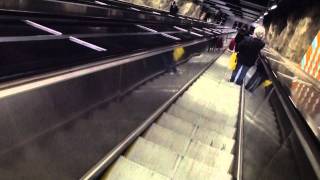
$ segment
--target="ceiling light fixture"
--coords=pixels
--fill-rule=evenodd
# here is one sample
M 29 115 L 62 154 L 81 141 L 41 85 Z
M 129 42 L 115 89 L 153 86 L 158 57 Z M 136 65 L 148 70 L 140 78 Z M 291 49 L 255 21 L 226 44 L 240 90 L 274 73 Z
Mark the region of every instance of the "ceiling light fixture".
M 273 10 L 277 8 L 278 7 L 275 3 L 275 5 L 271 6 L 270 10 Z
M 266 12 L 265 11 L 264 16 L 268 15 L 268 12 Z

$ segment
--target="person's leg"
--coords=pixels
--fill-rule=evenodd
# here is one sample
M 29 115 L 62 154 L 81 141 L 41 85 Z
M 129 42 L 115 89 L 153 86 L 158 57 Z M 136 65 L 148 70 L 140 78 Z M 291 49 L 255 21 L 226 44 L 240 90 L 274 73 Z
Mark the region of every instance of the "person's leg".
M 177 73 L 177 69 L 176 64 L 172 59 L 170 59 L 171 65 L 170 63 L 170 68 L 173 73 Z
M 241 73 L 243 69 L 243 65 L 238 64 L 240 65 L 236 67 L 238 68 L 235 70 L 237 70 L 235 74 L 234 81 L 234 83 L 239 84 L 238 81 L 239 83 L 239 78 Z
M 242 67 L 240 72 L 238 72 L 235 82 L 237 83 L 235 84 L 242 85 L 244 79 L 248 70 L 249 70 L 249 67 L 244 65 L 240 66 Z
M 237 74 L 240 69 L 241 65 L 238 63 L 236 66 L 235 70 L 232 71 L 232 76 L 231 74 L 230 82 L 235 82 L 235 78 Z

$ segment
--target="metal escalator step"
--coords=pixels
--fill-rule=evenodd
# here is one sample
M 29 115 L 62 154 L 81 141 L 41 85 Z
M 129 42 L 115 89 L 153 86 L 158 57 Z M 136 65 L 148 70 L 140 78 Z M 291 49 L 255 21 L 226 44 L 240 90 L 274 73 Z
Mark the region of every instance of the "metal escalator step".
M 194 159 L 207 165 L 221 170 L 223 172 L 227 173 L 231 170 L 233 163 L 234 156 L 233 155 L 219 150 L 210 146 L 203 144 L 199 142 L 191 142 L 185 155 L 186 156 L 190 158 Z
M 182 108 L 176 105 L 172 105 L 168 111 L 168 113 L 186 121 L 190 122 L 197 125 L 201 127 L 205 127 L 207 128 L 215 131 L 230 138 L 234 138 L 234 137 L 236 130 L 235 128 L 227 126 L 224 124 L 215 123 L 215 122 L 208 120 L 200 116 L 199 115 Z
M 198 114 L 204 118 L 212 121 L 216 123 L 219 123 L 224 124 L 227 126 L 235 127 L 237 119 L 237 116 L 231 117 L 228 116 L 225 112 L 221 112 L 215 111 L 204 105 L 205 106 L 201 106 L 201 105 L 197 103 L 200 102 L 186 96 L 181 96 L 176 103 L 178 106 L 183 108 L 194 113 Z M 224 116 L 222 118 L 222 115 L 226 115 Z
M 160 126 L 156 124 L 153 124 L 149 130 L 145 133 L 144 138 L 152 142 L 165 147 L 171 150 L 180 154 L 183 154 L 186 150 L 189 144 L 191 139 L 183 135 L 177 133 L 166 128 Z
M 226 152 L 231 153 L 234 147 L 235 141 L 235 140 L 222 135 L 212 130 L 206 129 L 207 128 L 202 128 L 174 116 L 166 113 L 164 113 L 160 119 L 161 120 L 158 120 L 157 124 L 163 127 L 190 138 L 194 140 L 200 141 L 200 142 Z
M 169 178 L 155 172 L 138 164 L 131 161 L 121 156 L 103 176 L 101 179 L 104 180 L 169 180 Z
M 204 180 L 231 180 L 232 176 L 226 173 L 221 172 L 219 169 L 216 169 L 206 165 L 207 164 L 202 163 L 190 158 L 184 157 L 179 164 L 179 165 L 173 179 L 176 180 L 197 180 L 195 179 Z
M 126 158 L 152 170 L 168 177 L 172 177 L 177 162 L 179 158 L 179 154 L 172 151 L 159 145 L 142 138 L 139 138 L 129 149 L 126 154 L 125 153 Z
M 217 132 L 204 128 L 198 128 L 192 138 L 199 141 L 204 144 L 211 146 L 225 152 L 230 153 L 233 151 L 235 143 L 235 140 L 219 134 Z
M 169 129 L 178 133 L 184 135 L 188 137 L 191 137 L 193 132 L 196 128 L 197 127 L 193 124 L 171 115 L 166 113 L 162 113 L 164 114 L 158 119 L 157 124 L 165 128 Z
M 180 98 L 176 101 L 176 104 L 180 106 L 193 112 L 195 112 L 204 116 L 209 117 L 214 117 L 215 113 L 209 106 L 206 102 L 200 101 L 196 101 L 196 100 L 192 98 L 188 98 L 184 96 Z

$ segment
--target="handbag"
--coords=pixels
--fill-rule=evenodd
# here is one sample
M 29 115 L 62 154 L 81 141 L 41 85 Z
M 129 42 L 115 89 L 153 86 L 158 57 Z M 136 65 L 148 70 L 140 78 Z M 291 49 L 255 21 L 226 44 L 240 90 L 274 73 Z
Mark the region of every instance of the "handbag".
M 235 52 L 233 52 L 231 56 L 230 56 L 228 68 L 233 71 L 234 70 L 236 69 L 237 61 L 237 53 Z

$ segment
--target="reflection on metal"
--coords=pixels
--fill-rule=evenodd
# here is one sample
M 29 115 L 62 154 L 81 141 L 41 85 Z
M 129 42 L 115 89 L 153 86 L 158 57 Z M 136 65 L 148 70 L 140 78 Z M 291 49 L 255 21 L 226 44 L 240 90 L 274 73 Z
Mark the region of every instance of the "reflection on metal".
M 152 12 L 153 14 L 162 15 L 160 13 L 153 11 Z
M 137 11 L 142 11 L 136 8 L 130 7 L 130 9 Z
M 156 33 L 159 32 L 155 30 L 138 24 L 136 26 L 144 30 Z M 162 36 L 172 39 L 177 40 L 182 40 L 180 38 L 170 35 L 166 33 L 161 33 Z
M 105 3 L 100 1 L 94 1 L 95 3 L 100 5 L 104 5 L 108 6 L 109 5 Z
M 253 118 L 256 118 L 257 116 L 261 111 L 265 105 L 269 102 L 270 98 L 274 91 L 274 88 L 272 88 L 265 99 L 264 99 L 262 103 L 260 104 L 259 105 L 256 110 L 255 110 L 253 114 Z
M 62 33 L 58 31 L 52 29 L 39 24 L 29 20 L 24 20 L 25 23 L 33 27 L 49 33 L 55 35 L 62 35 Z
M 106 51 L 106 49 L 95 45 L 79 39 L 75 37 L 71 36 L 69 37 L 70 41 L 71 41 L 75 43 L 79 44 L 92 49 L 98 51 Z

